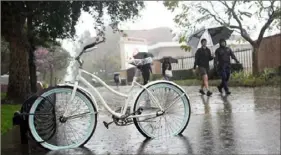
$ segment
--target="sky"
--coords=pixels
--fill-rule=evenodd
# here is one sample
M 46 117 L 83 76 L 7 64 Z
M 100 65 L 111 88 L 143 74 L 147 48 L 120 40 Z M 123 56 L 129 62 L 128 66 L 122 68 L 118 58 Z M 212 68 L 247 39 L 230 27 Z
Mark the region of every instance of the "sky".
M 146 29 L 150 29 L 160 27 L 168 27 L 176 31 L 177 31 L 176 25 L 173 20 L 176 14 L 170 11 L 164 6 L 162 1 L 159 2 L 155 1 L 145 1 L 145 9 L 140 12 L 140 17 L 133 22 L 129 22 L 123 23 L 120 26 L 121 29 L 125 29 L 129 30 L 130 29 L 135 30 Z M 91 15 L 85 12 L 82 12 L 79 20 L 76 26 L 76 36 L 81 36 L 87 29 L 90 33 L 93 38 L 95 36 L 95 32 L 93 24 L 94 20 L 91 16 Z M 62 43 L 62 47 L 69 51 L 72 56 L 74 56 L 77 54 L 75 52 L 76 46 L 72 41 L 68 40 L 63 40 Z M 254 19 L 251 18 L 246 20 L 248 21 L 246 22 L 253 23 L 252 25 L 258 25 L 262 26 Z M 221 7 L 217 5 L 216 6 L 216 11 L 220 12 L 223 11 Z M 199 16 L 199 14 L 194 12 L 195 13 L 190 15 L 193 17 Z M 253 33 L 255 38 L 258 34 L 259 30 Z M 213 24 L 208 24 L 207 27 L 212 25 Z M 203 26 L 201 25 L 199 24 L 199 26 Z M 250 8 L 253 9 L 255 8 Z
M 170 11 L 164 6 L 162 1 L 159 2 L 155 1 L 145 1 L 145 9 L 141 11 L 140 16 L 140 17 L 132 22 L 122 23 L 120 26 L 121 29 L 132 29 L 136 30 L 141 29 L 150 29 L 158 27 L 168 27 L 174 30 L 175 31 L 179 31 L 177 30 L 176 25 L 173 21 L 173 19 L 176 14 Z M 90 14 L 83 12 L 82 12 L 81 16 L 76 26 L 76 34 L 77 36 L 81 36 L 84 32 L 84 31 L 89 30 L 93 38 L 94 35 L 95 37 L 95 31 L 93 28 L 94 21 Z M 247 23 L 254 23 L 250 25 L 253 26 L 257 26 L 257 31 L 255 30 L 250 34 L 253 38 L 257 38 L 259 30 L 263 24 L 259 24 L 258 21 L 252 18 L 248 18 L 250 19 L 246 19 Z M 75 51 L 75 46 L 72 41 L 68 40 L 63 40 L 62 43 L 63 48 L 64 48 L 69 51 L 71 55 L 75 56 L 74 49 Z M 223 11 L 221 6 L 217 5 L 216 6 L 216 11 L 220 13 L 222 11 Z M 196 17 L 198 17 L 199 16 L 197 12 L 195 13 L 190 15 Z M 189 2 L 192 3 L 202 3 L 200 2 Z M 245 9 L 246 5 L 241 6 Z M 213 24 L 208 24 L 207 27 L 211 25 Z M 205 25 L 199 25 L 200 27 Z M 254 9 L 256 8 L 252 8 L 250 9 Z
M 144 10 L 142 10 L 140 14 L 141 16 L 133 22 L 129 22 L 125 23 L 120 26 L 121 29 L 131 29 L 135 30 L 142 29 L 150 29 L 160 27 L 164 27 L 175 28 L 175 24 L 173 21 L 173 13 L 166 9 L 162 3 L 163 2 L 149 1 L 145 1 L 146 6 Z M 83 12 L 82 12 L 81 16 L 76 26 L 76 34 L 77 36 L 81 36 L 84 32 L 84 31 L 89 30 L 93 37 L 95 35 L 95 31 L 93 28 L 93 21 L 94 21 L 90 14 Z M 75 47 L 74 47 L 72 42 L 68 40 L 64 40 L 63 42 L 62 40 L 62 47 L 69 51 L 72 55 L 76 54 L 74 52 Z

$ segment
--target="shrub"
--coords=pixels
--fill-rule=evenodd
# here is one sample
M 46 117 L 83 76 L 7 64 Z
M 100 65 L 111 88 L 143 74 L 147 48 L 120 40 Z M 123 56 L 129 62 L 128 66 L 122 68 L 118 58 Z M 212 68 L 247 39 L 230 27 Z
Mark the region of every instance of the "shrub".
M 171 71 L 173 72 L 173 78 L 172 76 L 171 80 L 178 80 L 193 79 L 194 79 L 199 76 L 195 76 L 197 75 L 193 73 L 192 69 L 188 69 L 190 70 L 175 70 Z
M 259 76 L 264 79 L 267 80 L 273 78 L 273 77 L 278 75 L 278 73 L 277 69 L 269 68 L 265 68 L 260 74 Z
M 250 73 L 245 72 L 241 71 L 237 72 L 233 72 L 230 78 L 235 81 L 239 81 L 247 79 L 253 79 L 253 75 Z
M 161 74 L 152 74 L 151 79 L 152 81 L 159 80 L 163 78 Z
M 43 83 L 42 86 L 43 84 L 43 89 L 45 89 L 49 87 L 47 83 Z

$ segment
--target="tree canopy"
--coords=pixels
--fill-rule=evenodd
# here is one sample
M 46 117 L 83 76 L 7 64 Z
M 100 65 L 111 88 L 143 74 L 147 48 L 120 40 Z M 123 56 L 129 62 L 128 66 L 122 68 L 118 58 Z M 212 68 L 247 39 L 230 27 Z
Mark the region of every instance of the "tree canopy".
M 36 36 L 39 40 L 43 40 L 45 42 L 49 40 L 54 41 L 59 38 L 63 39 L 66 38 L 72 38 L 75 34 L 75 26 L 81 14 L 81 10 L 88 12 L 93 16 L 97 23 L 93 27 L 93 29 L 97 29 L 104 24 L 104 16 L 106 15 L 110 17 L 113 26 L 117 26 L 117 23 L 135 17 L 144 6 L 143 2 L 139 1 L 22 1 L 18 2 L 12 1 L 6 1 L 2 3 L 2 16 L 5 17 L 3 23 L 7 22 L 12 19 L 8 18 L 13 14 L 17 14 L 22 20 L 12 22 L 18 22 L 23 21 L 23 24 L 27 27 L 27 31 L 31 30 L 30 35 Z M 1 28 L 4 35 L 6 31 L 3 31 L 14 27 L 8 27 L 4 24 Z M 26 18 L 27 22 L 24 22 Z
M 276 29 L 280 22 L 281 13 L 280 6 L 280 2 L 275 0 L 267 1 L 246 1 L 248 0 L 241 1 L 235 0 L 233 1 L 195 1 L 188 2 L 172 1 L 165 1 L 164 4 L 170 11 L 175 11 L 179 8 L 182 9 L 178 13 L 174 19 L 178 26 L 183 29 L 186 33 L 190 34 L 204 26 L 215 25 L 220 26 L 222 25 L 230 28 L 241 34 L 242 37 L 246 40 L 252 45 L 259 44 L 266 30 Z M 257 39 L 250 38 L 250 34 L 254 32 L 259 32 Z M 254 25 L 253 21 L 256 21 L 260 27 L 257 27 L 256 22 Z M 254 41 L 257 40 L 257 42 Z
M 95 24 L 93 25 L 93 29 L 102 29 L 106 16 L 110 18 L 112 27 L 117 28 L 118 23 L 138 16 L 140 10 L 144 7 L 144 3 L 141 1 L 3 1 L 1 4 L 1 33 L 10 45 L 10 62 L 9 72 L 10 70 L 8 93 L 8 98 L 17 98 L 21 101 L 28 96 L 30 91 L 29 74 L 35 74 L 36 67 L 31 67 L 34 62 L 34 57 L 33 52 L 36 46 L 45 44 L 46 43 L 55 43 L 57 39 L 74 38 L 76 31 L 75 26 L 80 16 L 82 11 L 90 13 L 95 18 Z M 36 80 L 30 75 L 30 79 Z M 102 35 L 102 31 L 100 31 L 99 35 Z M 30 73 L 32 69 L 34 73 Z
M 280 18 L 281 16 L 280 1 L 275 0 L 265 1 L 260 0 L 256 1 L 252 1 L 246 0 L 240 1 L 236 0 L 232 1 L 225 1 L 222 0 L 218 1 L 192 1 L 186 2 L 182 1 L 165 1 L 164 4 L 169 10 L 178 12 L 174 19 L 174 20 L 180 28 L 184 30 L 183 34 L 181 37 L 180 42 L 187 40 L 185 37 L 199 29 L 205 26 L 225 26 L 236 31 L 238 33 L 248 42 L 253 46 L 253 73 L 256 74 L 258 70 L 258 64 L 257 66 L 258 57 L 257 53 L 263 37 L 266 31 L 269 31 L 275 29 L 280 31 Z M 253 38 L 253 34 L 258 31 L 257 38 Z

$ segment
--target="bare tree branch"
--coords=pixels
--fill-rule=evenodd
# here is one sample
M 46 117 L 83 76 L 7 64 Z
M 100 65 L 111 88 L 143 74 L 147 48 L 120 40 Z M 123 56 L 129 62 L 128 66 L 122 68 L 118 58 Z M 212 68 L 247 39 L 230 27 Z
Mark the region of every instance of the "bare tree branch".
M 215 10 L 214 6 L 212 2 L 213 1 L 208 1 L 211 5 L 212 9 L 215 13 L 215 16 L 219 18 L 224 24 L 225 22 L 225 25 L 229 25 L 230 23 L 230 18 L 227 23 L 223 20 Z
M 269 15 L 267 22 L 262 26 L 264 27 L 262 27 L 260 32 L 256 43 L 258 44 L 256 45 L 260 45 L 261 42 L 264 34 L 266 30 L 274 20 L 275 15 L 274 4 L 276 1 L 275 0 L 271 1 L 271 3 L 270 7 L 272 11 L 270 14 L 270 10 L 268 10 L 269 14 Z
M 231 25 L 230 24 L 230 20 L 227 22 L 226 22 L 221 18 L 220 17 L 217 12 L 216 12 L 213 4 L 212 4 L 213 3 L 209 1 L 210 5 L 211 4 L 212 8 L 215 13 L 216 14 L 212 14 L 211 11 L 210 11 L 207 9 L 203 7 L 199 6 L 198 5 L 199 9 L 201 9 L 205 11 L 211 16 L 216 20 L 214 21 L 216 21 L 220 24 L 224 26 L 228 27 L 232 29 L 237 29 L 240 30 L 240 27 L 239 26 Z M 238 32 L 236 30 L 234 31 Z
M 226 2 L 227 1 L 220 1 L 223 5 L 227 7 L 228 10 L 232 13 L 233 17 L 237 22 L 239 25 L 240 32 L 242 37 L 246 40 L 252 45 L 256 44 L 255 43 L 250 37 L 247 33 L 245 29 L 243 29 L 242 24 L 234 10 L 237 0 L 234 0 L 233 4 L 231 8 L 230 7 Z

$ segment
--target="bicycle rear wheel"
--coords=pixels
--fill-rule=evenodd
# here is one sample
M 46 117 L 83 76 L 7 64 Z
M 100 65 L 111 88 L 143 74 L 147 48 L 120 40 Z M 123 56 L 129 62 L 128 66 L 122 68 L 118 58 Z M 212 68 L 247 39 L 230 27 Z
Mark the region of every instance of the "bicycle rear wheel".
M 50 150 L 69 149 L 78 147 L 84 145 L 90 139 L 94 132 L 96 127 L 97 121 L 97 116 L 96 109 L 93 103 L 89 97 L 85 93 L 78 89 L 72 102 L 68 103 L 70 99 L 73 87 L 65 86 L 56 86 L 58 87 L 51 88 L 43 92 L 35 101 L 30 109 L 29 114 L 28 123 L 31 134 L 35 141 L 39 143 L 43 147 Z M 63 117 L 67 108 L 68 112 L 66 117 Z
M 164 82 L 163 81 L 156 83 L 152 84 L 142 91 L 138 96 L 135 102 L 133 111 L 137 111 L 140 107 L 142 110 L 141 114 L 148 114 L 155 113 L 160 111 L 160 109 L 157 105 L 152 99 L 151 95 L 153 95 L 156 100 L 158 100 L 162 108 L 167 110 L 160 116 L 148 116 L 135 118 L 133 119 L 134 123 L 141 134 L 147 138 L 152 138 L 167 137 L 177 135 L 182 133 L 185 129 L 188 124 L 190 118 L 191 110 L 189 100 L 187 96 L 183 90 L 178 86 L 170 82 Z M 150 95 L 148 94 L 148 90 L 152 94 Z

